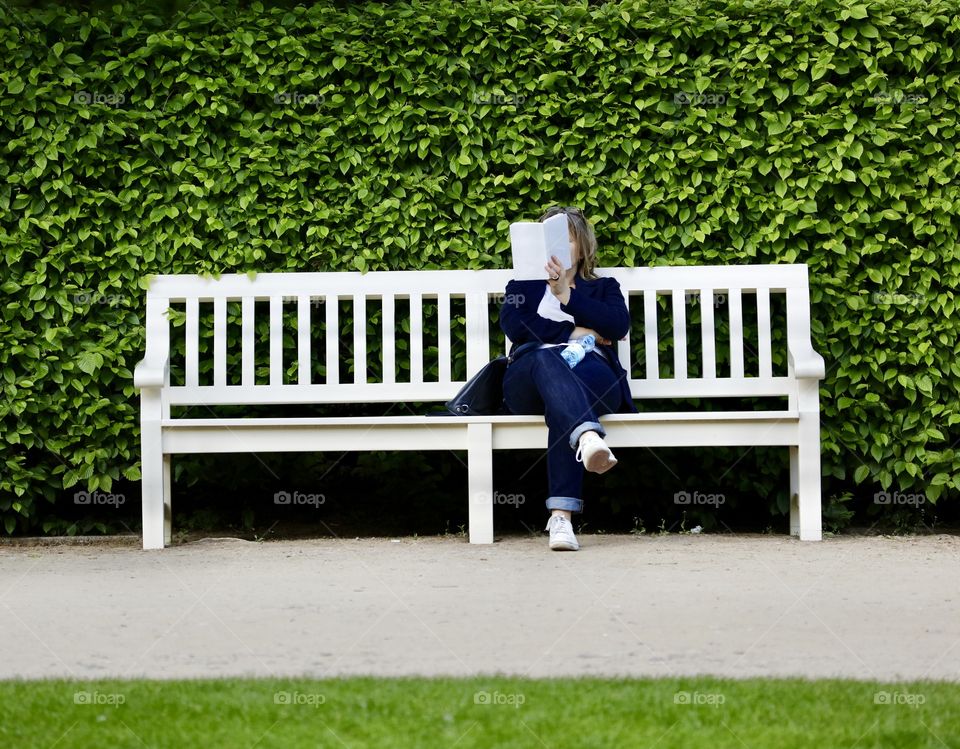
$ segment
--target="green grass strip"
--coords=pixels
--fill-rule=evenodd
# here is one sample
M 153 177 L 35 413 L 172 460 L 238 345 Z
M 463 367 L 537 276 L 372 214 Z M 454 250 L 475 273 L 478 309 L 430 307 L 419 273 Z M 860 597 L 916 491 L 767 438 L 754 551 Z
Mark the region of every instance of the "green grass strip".
M 836 680 L 683 678 L 627 680 L 594 678 L 539 680 L 492 677 L 465 678 L 339 679 L 316 680 L 283 678 L 163 681 L 129 680 L 66 681 L 62 680 L 0 682 L 0 747 L 126 747 L 261 747 L 377 747 L 454 747 L 458 749 L 500 747 L 648 747 L 685 749 L 827 747 L 937 748 L 960 747 L 960 684 L 933 682 L 889 683 Z

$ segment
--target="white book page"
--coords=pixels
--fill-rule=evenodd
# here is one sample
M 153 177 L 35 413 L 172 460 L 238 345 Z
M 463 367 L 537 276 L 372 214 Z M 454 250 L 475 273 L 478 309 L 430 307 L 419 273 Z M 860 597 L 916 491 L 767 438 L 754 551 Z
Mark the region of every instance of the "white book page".
M 510 233 L 514 273 L 514 279 L 519 280 L 526 280 L 547 279 L 547 274 L 543 267 L 545 263 L 545 239 L 542 225 L 538 222 L 518 222 L 510 225 Z
M 566 214 L 559 214 L 541 222 L 519 222 L 509 225 L 513 258 L 514 276 L 515 280 L 546 280 L 548 276 L 545 266 L 551 255 L 556 255 L 566 270 L 572 266 L 570 253 L 569 233 Z
M 545 220 L 542 224 L 544 228 L 545 242 L 545 252 L 544 264 L 549 261 L 550 255 L 556 255 L 565 270 L 572 267 L 568 221 L 566 213 L 560 213 Z

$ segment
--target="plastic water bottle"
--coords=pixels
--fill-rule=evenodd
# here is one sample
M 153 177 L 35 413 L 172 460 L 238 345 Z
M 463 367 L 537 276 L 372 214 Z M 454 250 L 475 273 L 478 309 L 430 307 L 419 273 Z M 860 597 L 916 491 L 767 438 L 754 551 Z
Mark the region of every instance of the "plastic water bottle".
M 561 353 L 563 358 L 572 369 L 585 358 L 586 354 L 595 349 L 595 335 L 589 334 L 566 346 Z

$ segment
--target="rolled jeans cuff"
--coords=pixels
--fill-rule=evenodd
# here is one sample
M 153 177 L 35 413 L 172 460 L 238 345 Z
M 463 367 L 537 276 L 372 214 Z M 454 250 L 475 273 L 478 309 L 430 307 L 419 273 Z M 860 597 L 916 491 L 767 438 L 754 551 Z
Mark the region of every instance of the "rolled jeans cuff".
M 576 451 L 580 437 L 585 431 L 596 431 L 602 438 L 607 434 L 599 422 L 585 422 L 572 430 L 570 438 L 570 447 Z
M 561 510 L 567 510 L 573 512 L 582 512 L 582 507 L 583 503 L 582 499 L 570 497 L 555 497 L 551 496 L 546 501 L 546 506 L 548 510 L 560 509 Z

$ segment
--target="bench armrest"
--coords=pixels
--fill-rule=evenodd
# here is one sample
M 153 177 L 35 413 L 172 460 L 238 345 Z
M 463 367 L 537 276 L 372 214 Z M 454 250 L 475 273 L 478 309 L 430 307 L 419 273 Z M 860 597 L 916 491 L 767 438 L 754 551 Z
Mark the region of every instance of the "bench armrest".
M 153 357 L 147 356 L 136 365 L 133 376 L 135 388 L 140 389 L 146 387 L 161 387 L 166 383 L 169 369 L 169 356 L 163 357 L 157 356 Z
M 825 363 L 823 357 L 815 351 L 810 343 L 800 344 L 793 342 L 788 348 L 788 357 L 793 368 L 794 376 L 801 379 L 806 378 L 821 380 L 825 378 Z

